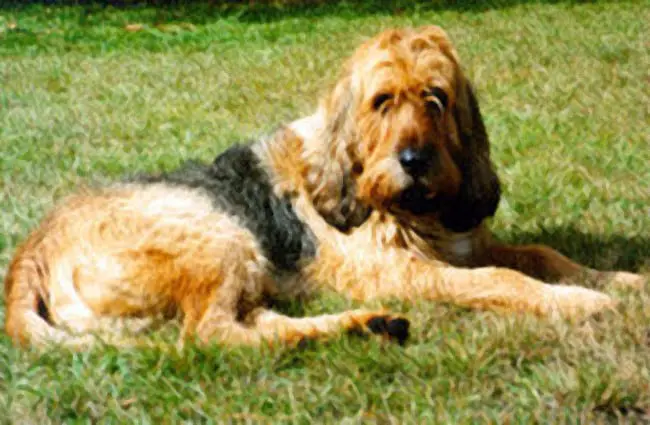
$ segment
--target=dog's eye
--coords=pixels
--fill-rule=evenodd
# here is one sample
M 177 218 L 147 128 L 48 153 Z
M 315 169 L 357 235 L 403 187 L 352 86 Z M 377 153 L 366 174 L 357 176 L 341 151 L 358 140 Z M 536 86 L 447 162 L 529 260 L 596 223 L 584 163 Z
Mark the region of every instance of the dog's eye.
M 375 96 L 372 102 L 373 109 L 377 111 L 379 110 L 391 100 L 393 99 L 393 95 L 388 93 L 383 93 L 376 96 Z
M 438 87 L 433 87 L 435 88 L 428 89 L 423 92 L 423 97 L 425 101 L 430 108 L 438 113 L 444 113 L 447 106 L 448 100 L 448 96 L 444 90 Z

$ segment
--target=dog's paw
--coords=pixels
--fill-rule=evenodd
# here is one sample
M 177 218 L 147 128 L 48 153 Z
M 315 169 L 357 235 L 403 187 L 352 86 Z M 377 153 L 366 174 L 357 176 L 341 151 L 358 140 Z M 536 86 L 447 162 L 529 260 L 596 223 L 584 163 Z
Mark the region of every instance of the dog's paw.
M 406 342 L 409 337 L 410 322 L 406 319 L 402 317 L 381 316 L 377 316 L 370 319 L 366 322 L 366 326 L 369 331 L 374 334 L 380 335 L 388 340 L 395 341 L 402 345 Z
M 552 301 L 550 315 L 557 315 L 570 320 L 581 320 L 594 314 L 608 310 L 613 310 L 616 305 L 616 301 L 606 294 L 586 288 L 577 286 L 552 285 Z
M 611 272 L 607 273 L 606 278 L 610 283 L 613 288 L 622 289 L 643 290 L 647 283 L 647 279 L 643 276 L 635 273 L 620 271 L 615 272 Z

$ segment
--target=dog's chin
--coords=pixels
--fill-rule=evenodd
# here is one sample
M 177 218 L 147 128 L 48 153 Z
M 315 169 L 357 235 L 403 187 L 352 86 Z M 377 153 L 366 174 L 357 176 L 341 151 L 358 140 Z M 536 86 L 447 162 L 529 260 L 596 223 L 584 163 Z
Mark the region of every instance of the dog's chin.
M 442 205 L 442 196 L 438 195 L 429 188 L 419 183 L 415 183 L 410 186 L 397 195 L 392 204 L 392 211 L 398 213 L 406 213 L 417 216 L 431 215 L 440 212 Z

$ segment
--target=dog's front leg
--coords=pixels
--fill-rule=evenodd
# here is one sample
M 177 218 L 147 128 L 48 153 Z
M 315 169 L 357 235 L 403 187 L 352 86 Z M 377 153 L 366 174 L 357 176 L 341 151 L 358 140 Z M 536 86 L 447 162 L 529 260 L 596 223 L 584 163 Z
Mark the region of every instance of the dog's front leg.
M 468 307 L 513 312 L 527 312 L 546 317 L 562 317 L 573 320 L 578 320 L 596 312 L 612 308 L 615 303 L 608 295 L 582 287 L 546 284 L 514 270 L 496 267 L 468 268 L 459 268 L 422 259 L 404 249 L 388 248 L 373 250 L 363 249 L 352 242 L 343 242 L 324 245 L 312 267 L 311 273 L 316 281 L 354 298 L 364 300 L 376 298 L 395 298 L 409 300 L 429 300 L 447 302 Z
M 433 286 L 438 290 L 435 296 L 440 300 L 475 308 L 512 312 L 527 312 L 546 317 L 561 317 L 573 320 L 579 320 L 599 311 L 613 308 L 615 303 L 608 295 L 583 287 L 558 284 L 554 285 L 541 282 L 512 269 L 493 267 L 471 269 L 448 267 L 444 267 L 439 270 L 440 276 L 438 284 Z M 418 279 L 416 276 L 415 280 L 425 280 L 425 288 L 430 279 Z
M 609 284 L 620 287 L 627 287 L 641 290 L 645 282 L 643 276 L 628 272 L 618 271 L 598 271 L 579 264 L 571 260 L 557 251 L 545 245 L 525 245 L 519 246 L 500 244 L 496 244 L 488 247 L 486 263 L 501 267 L 505 267 L 517 270 L 529 276 L 546 281 L 557 282 L 573 282 L 586 281 Z

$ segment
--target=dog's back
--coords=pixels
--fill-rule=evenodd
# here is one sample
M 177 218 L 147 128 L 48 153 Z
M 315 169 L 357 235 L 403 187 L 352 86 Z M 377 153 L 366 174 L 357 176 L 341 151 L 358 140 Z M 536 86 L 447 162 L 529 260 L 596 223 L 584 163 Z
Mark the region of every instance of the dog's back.
M 125 327 L 129 330 L 144 317 L 175 315 L 178 310 L 187 318 L 185 333 L 190 333 L 215 297 L 236 310 L 247 309 L 259 303 L 264 293 L 276 290 L 266 275 L 273 270 L 296 271 L 301 257 L 314 256 L 314 244 L 304 225 L 296 216 L 289 201 L 273 196 L 268 178 L 258 165 L 256 158 L 248 146 L 235 146 L 221 155 L 210 165 L 191 163 L 170 174 L 137 178 L 131 182 L 72 197 L 63 202 L 30 236 L 17 253 L 9 269 L 5 284 L 7 310 L 6 331 L 13 339 L 22 343 L 60 342 L 68 344 L 75 339 L 68 333 L 109 332 Z

